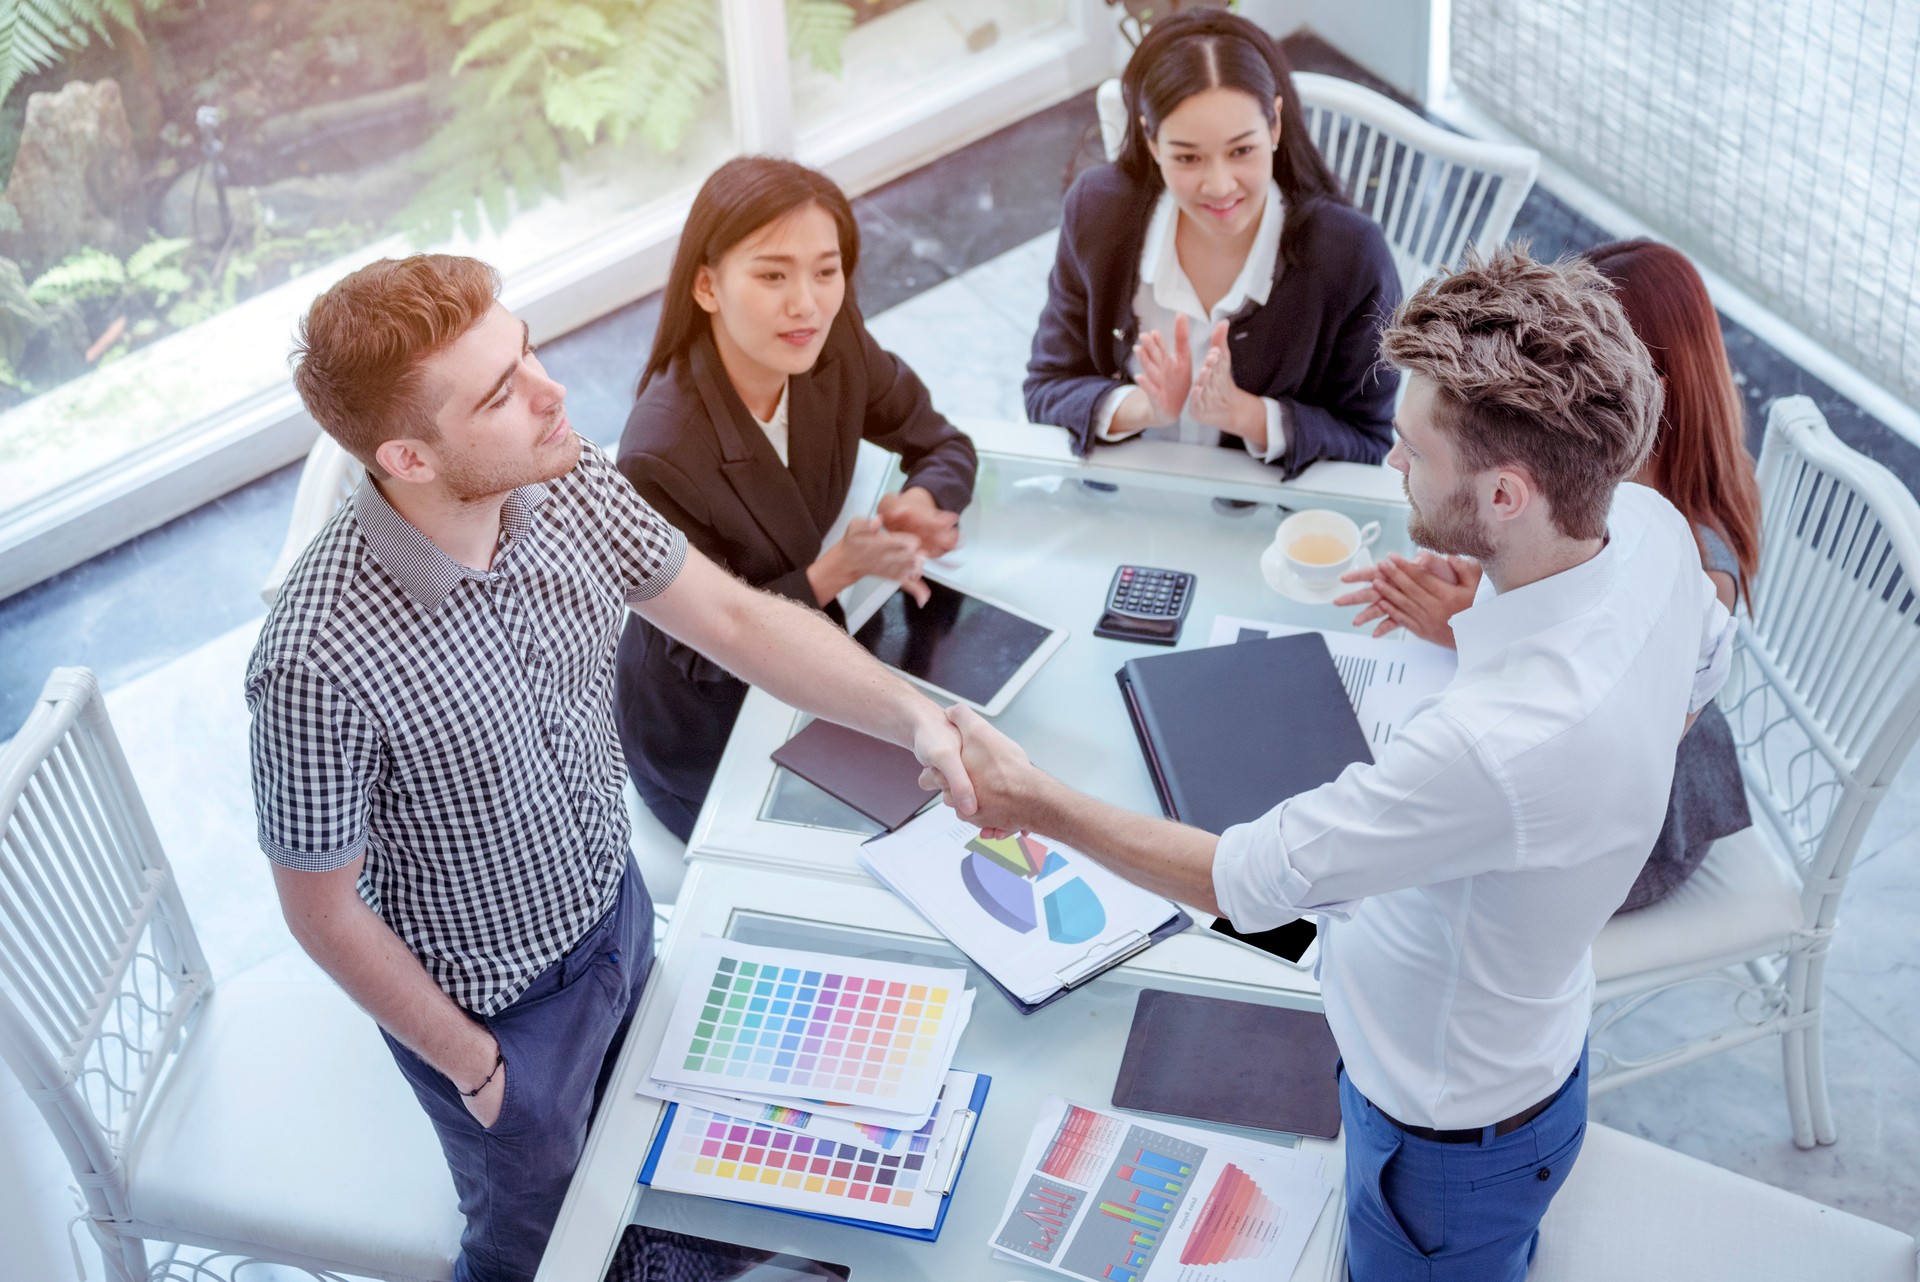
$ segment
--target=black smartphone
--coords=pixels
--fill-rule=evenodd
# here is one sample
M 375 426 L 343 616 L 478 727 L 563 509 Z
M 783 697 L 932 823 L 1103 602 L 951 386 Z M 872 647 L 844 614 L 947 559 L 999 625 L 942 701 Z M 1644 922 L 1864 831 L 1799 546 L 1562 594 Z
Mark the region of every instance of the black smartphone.
M 1246 933 L 1238 931 L 1226 919 L 1214 917 L 1208 927 L 1210 931 L 1226 939 L 1260 951 L 1297 967 L 1309 968 L 1314 964 L 1317 928 L 1311 920 L 1302 918 L 1265 931 Z
M 846 1266 L 638 1225 L 629 1224 L 603 1282 L 647 1282 L 667 1278 L 705 1282 L 848 1282 L 852 1273 Z

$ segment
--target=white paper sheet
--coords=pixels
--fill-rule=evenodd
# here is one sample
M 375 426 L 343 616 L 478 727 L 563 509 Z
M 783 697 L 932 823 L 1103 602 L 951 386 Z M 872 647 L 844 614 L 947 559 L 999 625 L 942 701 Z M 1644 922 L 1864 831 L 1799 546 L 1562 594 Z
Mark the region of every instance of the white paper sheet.
M 1179 912 L 1177 906 L 1114 875 L 1077 852 L 1048 839 L 1025 835 L 991 842 L 952 809 L 939 804 L 898 829 L 861 846 L 861 863 L 984 969 L 1024 1001 L 1034 1003 L 1140 947 L 1147 936 Z
M 1215 618 L 1208 643 L 1214 646 L 1260 637 L 1279 637 L 1317 630 L 1324 638 L 1369 743 L 1375 750 L 1390 740 L 1427 699 L 1443 690 L 1457 670 L 1457 655 L 1450 649 L 1417 639 L 1401 640 L 1373 637 L 1357 633 L 1308 628 L 1222 615 Z
M 759 947 L 706 936 L 690 949 L 687 983 L 676 1003 L 650 1076 L 657 1082 L 807 1108 L 814 1102 L 882 1110 L 881 1115 L 856 1118 L 890 1125 L 903 1117 L 923 1118 L 931 1111 L 972 1005 L 963 970 L 915 966 L 795 950 Z
M 1318 1156 L 1085 1107 L 1054 1097 L 1045 1102 L 990 1246 L 996 1254 L 1094 1282 L 1263 1282 L 1291 1278 L 1334 1187 L 1321 1177 Z
M 854 1218 L 915 1229 L 931 1228 L 937 1219 L 946 1181 L 943 1172 L 955 1158 L 946 1148 L 960 1133 L 963 1111 L 972 1096 L 976 1074 L 948 1072 L 934 1114 L 896 1151 L 885 1151 L 858 1139 L 850 1144 L 806 1132 L 682 1105 L 677 1106 L 650 1181 L 652 1187 L 815 1214 Z

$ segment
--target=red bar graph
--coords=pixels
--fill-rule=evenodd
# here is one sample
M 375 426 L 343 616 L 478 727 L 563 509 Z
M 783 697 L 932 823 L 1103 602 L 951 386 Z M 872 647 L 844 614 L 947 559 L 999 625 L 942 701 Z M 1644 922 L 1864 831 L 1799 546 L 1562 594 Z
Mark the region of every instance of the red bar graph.
M 1102 1150 L 1115 1140 L 1124 1126 L 1122 1122 L 1077 1106 L 1070 1106 L 1040 1165 L 1040 1170 L 1049 1176 L 1087 1187 L 1097 1180 L 1103 1167 Z
M 1284 1211 L 1266 1197 L 1251 1177 L 1230 1162 L 1207 1198 L 1179 1258 L 1184 1265 L 1213 1265 L 1232 1260 L 1259 1258 L 1271 1250 L 1285 1217 Z

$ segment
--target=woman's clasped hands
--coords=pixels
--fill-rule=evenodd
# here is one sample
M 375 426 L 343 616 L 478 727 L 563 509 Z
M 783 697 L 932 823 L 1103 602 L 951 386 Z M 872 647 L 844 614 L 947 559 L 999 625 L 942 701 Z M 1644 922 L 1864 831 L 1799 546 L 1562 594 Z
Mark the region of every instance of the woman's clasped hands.
M 807 571 L 817 602 L 823 605 L 863 577 L 872 576 L 898 582 L 917 604 L 925 604 L 931 593 L 922 575 L 925 562 L 951 551 L 959 543 L 958 515 L 940 509 L 927 490 L 914 485 L 880 500 L 874 517 L 854 517 L 842 538 L 819 557 Z
M 1175 319 L 1171 343 L 1156 330 L 1144 334 L 1134 347 L 1136 392 L 1121 407 L 1115 426 L 1125 432 L 1177 423 L 1185 411 L 1195 422 L 1250 441 L 1259 449 L 1266 445 L 1267 413 L 1261 398 L 1239 387 L 1233 377 L 1227 320 L 1214 324 L 1199 370 L 1193 369 L 1188 318 L 1180 316 Z

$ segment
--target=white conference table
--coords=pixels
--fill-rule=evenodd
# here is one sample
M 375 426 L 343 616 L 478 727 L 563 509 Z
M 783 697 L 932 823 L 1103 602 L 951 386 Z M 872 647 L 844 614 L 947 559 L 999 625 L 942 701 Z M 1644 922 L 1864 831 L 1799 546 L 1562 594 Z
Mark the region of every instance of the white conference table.
M 986 1246 L 1043 1099 L 1052 1093 L 1106 1108 L 1139 991 L 1150 986 L 1314 1010 L 1319 996 L 1312 975 L 1192 930 L 1152 948 L 1034 1016 L 1022 1016 L 975 972 L 968 985 L 980 990 L 955 1066 L 992 1076 L 992 1089 L 939 1241 L 931 1244 L 751 1207 L 647 1189 L 636 1180 L 663 1106 L 635 1093 L 657 1053 L 695 941 L 707 933 L 768 945 L 950 966 L 968 964 L 921 917 L 859 869 L 856 848 L 876 827 L 773 764 L 769 754 L 805 722 L 801 714 L 756 689 L 746 701 L 687 851 L 689 869 L 652 977 L 543 1260 L 538 1282 L 598 1282 L 627 1225 L 639 1223 L 838 1262 L 869 1282 L 1057 1277 L 991 1256 Z M 1257 564 L 1285 508 L 1330 507 L 1386 528 L 1377 549 L 1406 550 L 1405 506 L 1396 472 L 1353 464 L 1317 464 L 1291 484 L 1240 453 L 1143 441 L 1075 460 L 1057 429 L 963 420 L 981 453 L 981 471 L 959 551 L 942 569 L 949 579 L 1069 630 L 1069 640 L 995 721 L 1042 766 L 1089 794 L 1154 814 L 1158 805 L 1113 676 L 1123 661 L 1166 649 L 1091 635 L 1115 566 L 1129 562 L 1193 571 L 1198 582 L 1180 648 L 1204 645 L 1219 614 L 1324 628 L 1346 627 L 1353 611 L 1290 601 L 1266 585 Z M 1295 1278 L 1332 1278 L 1343 1265 L 1338 1197 L 1323 1216 Z M 865 456 L 844 516 L 866 512 L 901 479 L 886 456 Z M 1328 1176 L 1338 1182 L 1340 1145 L 1306 1141 L 1328 1155 Z M 1214 497 L 1252 501 L 1254 508 L 1223 512 Z

